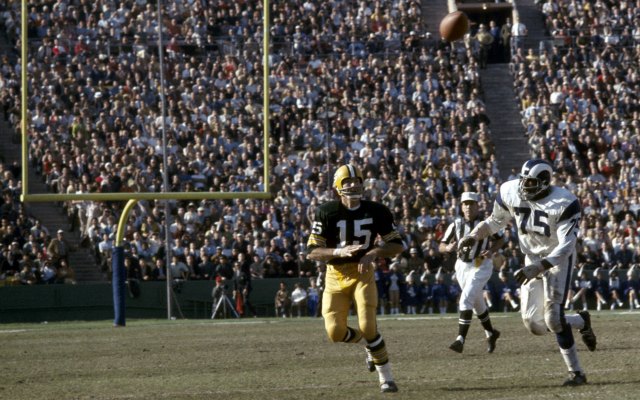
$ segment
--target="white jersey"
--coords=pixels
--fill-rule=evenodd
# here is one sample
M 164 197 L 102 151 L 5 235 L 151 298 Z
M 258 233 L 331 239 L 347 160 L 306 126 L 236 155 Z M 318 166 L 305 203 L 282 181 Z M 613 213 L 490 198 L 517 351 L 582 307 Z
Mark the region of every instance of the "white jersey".
M 550 186 L 550 193 L 544 198 L 532 201 L 522 200 L 518 194 L 519 179 L 506 182 L 502 185 L 495 200 L 492 215 L 485 220 L 493 234 L 505 227 L 513 216 L 515 219 L 521 250 L 530 260 L 537 261 L 543 258 L 553 265 L 557 265 L 575 252 L 579 224 L 581 216 L 581 209 L 580 204 L 576 196 L 566 189 L 555 186 Z

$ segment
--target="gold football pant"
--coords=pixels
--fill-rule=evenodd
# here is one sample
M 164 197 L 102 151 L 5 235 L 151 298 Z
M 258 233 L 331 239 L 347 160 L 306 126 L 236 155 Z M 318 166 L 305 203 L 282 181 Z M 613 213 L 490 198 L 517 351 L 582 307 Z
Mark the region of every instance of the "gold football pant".
M 323 294 L 322 305 L 322 313 L 325 323 L 325 328 L 329 338 L 333 342 L 356 342 L 363 336 L 369 343 L 377 337 L 376 313 L 378 297 L 373 268 L 362 274 L 357 271 L 357 264 L 340 265 L 338 269 L 328 264 L 326 279 L 326 286 Z M 358 316 L 359 332 L 347 326 L 347 318 L 353 301 Z

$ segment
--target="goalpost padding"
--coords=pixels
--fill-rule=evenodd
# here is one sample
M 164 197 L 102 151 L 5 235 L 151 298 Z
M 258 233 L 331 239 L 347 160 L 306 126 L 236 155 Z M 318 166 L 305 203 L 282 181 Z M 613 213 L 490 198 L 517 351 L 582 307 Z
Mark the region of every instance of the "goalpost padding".
M 112 282 L 114 306 L 114 326 L 126 326 L 125 315 L 126 274 L 126 270 L 124 264 L 124 246 L 116 246 L 113 251 L 112 256 Z

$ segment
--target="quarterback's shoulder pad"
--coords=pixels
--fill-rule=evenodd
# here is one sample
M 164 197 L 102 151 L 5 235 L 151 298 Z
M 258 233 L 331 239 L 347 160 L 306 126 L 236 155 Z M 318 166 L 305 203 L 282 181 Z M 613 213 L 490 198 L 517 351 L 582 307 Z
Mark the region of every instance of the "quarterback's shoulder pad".
M 332 200 L 334 201 L 329 201 L 322 204 L 318 207 L 318 212 L 320 212 L 326 214 L 330 214 L 334 213 L 338 211 L 340 206 L 340 202 L 338 201 Z

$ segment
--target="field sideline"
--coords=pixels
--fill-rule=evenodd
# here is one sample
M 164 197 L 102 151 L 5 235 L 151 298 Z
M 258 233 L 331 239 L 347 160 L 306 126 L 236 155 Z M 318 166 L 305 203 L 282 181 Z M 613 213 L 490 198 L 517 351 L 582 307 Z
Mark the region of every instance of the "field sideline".
M 376 374 L 366 371 L 362 345 L 331 345 L 325 337 L 322 319 L 279 319 L 273 318 L 233 320 L 129 320 L 126 328 L 112 328 L 111 321 L 0 325 L 0 340 L 2 350 L 0 399 L 289 399 L 358 399 L 381 398 L 416 399 L 637 399 L 640 388 L 639 312 L 612 312 L 592 313 L 593 328 L 598 336 L 598 351 L 589 353 L 576 332 L 576 340 L 590 385 L 572 389 L 560 387 L 565 377 L 564 367 L 553 336 L 536 337 L 527 333 L 517 313 L 493 314 L 494 325 L 503 332 L 495 354 L 487 354 L 480 324 L 474 319 L 463 355 L 454 353 L 447 348 L 457 333 L 457 315 L 380 317 L 380 328 L 386 340 L 400 393 L 379 394 Z

